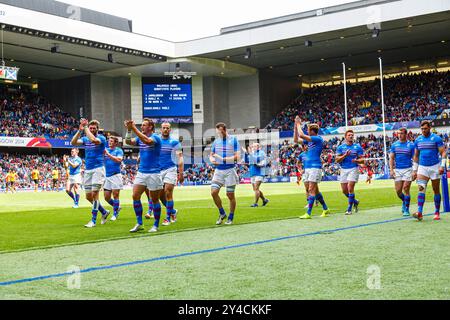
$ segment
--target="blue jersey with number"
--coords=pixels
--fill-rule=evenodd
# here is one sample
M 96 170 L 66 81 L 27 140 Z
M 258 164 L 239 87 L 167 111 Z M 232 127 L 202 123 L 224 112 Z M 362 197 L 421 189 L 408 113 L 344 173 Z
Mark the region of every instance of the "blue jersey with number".
M 392 144 L 390 152 L 394 154 L 395 158 L 395 168 L 398 169 L 404 169 L 411 168 L 412 166 L 412 160 L 414 153 L 415 149 L 414 144 L 408 141 L 404 142 L 396 141 L 396 142 Z
M 216 153 L 223 158 L 228 157 L 234 157 L 235 152 L 239 151 L 239 143 L 236 137 L 230 136 L 225 137 L 227 138 L 219 138 L 215 140 L 213 144 L 211 149 L 212 153 Z M 216 160 L 219 164 L 217 165 L 217 169 L 222 170 L 226 170 L 235 167 L 235 161 L 231 161 L 225 162 L 216 158 Z
M 427 137 L 421 135 L 416 139 L 414 144 L 415 148 L 419 150 L 419 165 L 426 166 L 432 166 L 437 164 L 440 160 L 439 148 L 443 146 L 443 140 L 437 135 L 432 133 Z
M 320 169 L 322 168 L 321 154 L 323 149 L 323 138 L 319 136 L 311 136 L 312 141 L 308 143 L 308 149 L 306 153 L 306 157 L 304 163 L 303 161 L 304 167 L 305 169 L 309 169 L 313 168 Z
M 265 152 L 262 150 L 255 150 L 257 151 L 251 153 L 248 155 L 250 168 L 250 175 L 251 177 L 258 176 L 264 176 L 265 174 L 265 164 L 261 166 L 258 166 L 259 163 L 263 161 L 265 162 L 267 157 L 266 156 Z
M 121 162 L 117 162 L 112 160 L 112 159 L 107 156 L 105 156 L 105 165 L 106 177 L 108 177 L 121 173 Z M 124 154 L 122 149 L 117 147 L 113 149 L 107 148 L 106 149 L 112 156 L 124 158 L 123 157 Z
M 176 152 L 179 150 L 181 150 L 181 146 L 178 140 L 170 138 L 169 136 L 166 140 L 161 135 L 161 147 L 160 162 L 161 170 L 165 170 L 173 167 L 177 165 L 178 162 Z
M 72 163 L 77 165 L 75 168 L 69 165 L 69 175 L 72 176 L 79 174 L 81 171 L 82 160 L 80 157 L 76 156 L 77 157 L 70 157 L 69 160 Z
M 346 157 L 344 159 L 340 164 L 341 168 L 344 169 L 352 169 L 358 167 L 358 164 L 351 161 L 355 160 L 360 157 L 364 154 L 364 152 L 362 148 L 359 144 L 353 144 L 349 145 L 345 142 L 339 146 L 336 153 L 339 157 L 340 156 L 344 154 L 349 150 L 350 150 L 350 154 Z
M 136 138 L 136 145 L 138 145 L 140 150 L 140 158 L 139 167 L 138 171 L 146 174 L 160 173 L 161 170 L 160 161 L 161 146 L 162 142 L 158 134 L 153 134 L 149 136 L 154 142 L 153 144 L 149 145 L 145 144 L 138 138 Z
M 100 140 L 101 144 L 96 144 L 92 142 L 85 136 L 81 139 L 85 148 L 85 164 L 86 170 L 92 170 L 104 166 L 104 151 L 106 147 L 107 142 L 104 136 L 99 134 L 95 137 Z

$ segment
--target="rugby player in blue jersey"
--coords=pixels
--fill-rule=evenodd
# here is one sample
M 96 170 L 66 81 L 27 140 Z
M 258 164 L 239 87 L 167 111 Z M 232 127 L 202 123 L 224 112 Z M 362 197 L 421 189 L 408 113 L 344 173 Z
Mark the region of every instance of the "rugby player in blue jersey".
M 249 150 L 248 157 L 248 161 L 250 168 L 250 172 L 251 182 L 255 196 L 255 202 L 250 207 L 258 207 L 258 202 L 260 198 L 263 202 L 263 206 L 267 206 L 269 199 L 265 198 L 263 192 L 259 189 L 264 180 L 265 172 L 265 168 L 267 164 L 267 156 L 265 152 L 261 148 L 259 143 L 253 143 Z
M 90 228 L 95 227 L 98 211 L 100 211 L 102 215 L 101 224 L 105 224 L 109 213 L 101 204 L 99 198 L 99 193 L 104 183 L 105 179 L 104 154 L 107 142 L 105 136 L 98 134 L 99 128 L 99 122 L 96 120 L 91 120 L 90 122 L 86 119 L 81 119 L 79 129 L 72 139 L 71 144 L 75 146 L 79 146 L 84 145 L 85 149 L 85 168 L 83 185 L 86 193 L 86 199 L 92 203 L 92 219 L 84 226 Z M 82 132 L 85 136 L 81 137 Z
M 213 142 L 209 158 L 210 162 L 215 166 L 215 169 L 211 184 L 211 195 L 219 211 L 219 217 L 216 223 L 219 226 L 227 217 L 227 215 L 222 205 L 222 201 L 219 194 L 221 188 L 225 185 L 227 196 L 230 202 L 230 211 L 228 216 L 228 219 L 225 224 L 229 225 L 233 223 L 234 215 L 236 207 L 235 189 L 239 182 L 239 178 L 235 168 L 235 165 L 240 158 L 240 150 L 239 143 L 236 137 L 228 135 L 225 123 L 216 123 L 216 131 L 219 137 Z
M 82 160 L 78 155 L 80 151 L 74 147 L 71 151 L 71 156 L 66 160 L 69 170 L 69 175 L 68 182 L 66 186 L 66 193 L 71 197 L 74 202 L 73 208 L 79 208 L 79 201 L 80 197 L 78 189 L 79 189 L 79 186 L 82 182 L 81 174 Z
M 340 164 L 341 169 L 339 181 L 340 180 L 342 192 L 348 197 L 348 207 L 345 215 L 352 215 L 352 209 L 354 206 L 355 212 L 358 212 L 359 201 L 355 198 L 355 186 L 359 178 L 359 169 L 358 164 L 364 164 L 365 161 L 363 157 L 364 151 L 360 145 L 354 143 L 354 134 L 353 130 L 346 130 L 344 137 L 344 142 L 337 148 L 336 155 L 336 162 Z
M 119 213 L 121 209 L 120 204 L 120 192 L 123 188 L 123 180 L 121 172 L 121 164 L 123 159 L 124 153 L 122 149 L 118 147 L 119 142 L 118 137 L 110 136 L 108 140 L 109 147 L 105 149 L 105 162 L 106 180 L 104 186 L 104 195 L 105 201 L 109 203 L 113 208 L 113 214 L 110 220 L 113 221 L 117 220 Z
M 171 127 L 170 123 L 166 122 L 161 125 L 161 152 L 160 156 L 161 176 L 164 186 L 164 188 L 161 192 L 160 199 L 166 208 L 166 218 L 161 225 L 166 226 L 171 223 L 175 223 L 177 218 L 177 211 L 174 206 L 173 192 L 177 182 L 183 183 L 184 179 L 183 173 L 184 171 L 184 164 L 182 151 L 180 142 L 177 140 L 172 138 L 170 134 L 171 132 Z
M 143 218 L 142 220 L 143 209 L 141 201 L 141 195 L 145 192 L 146 188 L 150 191 L 150 195 L 153 203 L 154 221 L 154 225 L 148 232 L 157 232 L 159 226 L 161 211 L 161 205 L 159 201 L 160 192 L 163 188 L 161 176 L 160 160 L 161 144 L 161 139 L 158 135 L 154 133 L 155 127 L 154 122 L 150 119 L 144 118 L 141 125 L 141 132 L 136 126 L 133 120 L 127 120 L 124 122 L 127 132 L 125 140 L 126 144 L 139 146 L 140 158 L 138 173 L 135 178 L 133 188 L 133 205 L 137 221 L 137 224 L 129 231 L 133 233 L 143 230 Z M 132 138 L 132 131 L 136 134 L 138 138 Z
M 446 152 L 442 138 L 431 132 L 431 124 L 428 120 L 421 121 L 421 127 L 422 135 L 415 140 L 415 151 L 413 159 L 413 181 L 417 178 L 418 192 L 418 211 L 412 215 L 420 221 L 423 220 L 423 209 L 428 181 L 431 180 L 434 196 L 435 211 L 434 220 L 440 220 L 440 205 L 441 201 L 440 184 L 440 178 L 444 171 L 446 163 Z
M 390 177 L 395 180 L 395 189 L 398 196 L 402 201 L 402 212 L 403 216 L 409 216 L 410 214 L 409 210 L 411 197 L 410 194 L 410 189 L 412 178 L 412 160 L 415 150 L 414 144 L 407 140 L 407 132 L 406 128 L 401 128 L 398 132 L 399 140 L 392 144 L 390 152 L 389 164 L 390 168 Z
M 302 122 L 299 116 L 296 115 L 294 129 L 294 143 L 304 142 L 308 142 L 308 150 L 303 162 L 305 179 L 304 181 L 308 183 L 308 206 L 307 213 L 299 218 L 302 219 L 311 219 L 312 209 L 317 198 L 323 209 L 321 217 L 326 217 L 330 212 L 321 193 L 320 193 L 318 185 L 320 183 L 322 176 L 322 166 L 321 155 L 323 148 L 323 137 L 318 136 L 319 130 L 319 126 L 316 124 L 308 124 L 308 134 L 306 135 L 303 131 L 302 126 Z

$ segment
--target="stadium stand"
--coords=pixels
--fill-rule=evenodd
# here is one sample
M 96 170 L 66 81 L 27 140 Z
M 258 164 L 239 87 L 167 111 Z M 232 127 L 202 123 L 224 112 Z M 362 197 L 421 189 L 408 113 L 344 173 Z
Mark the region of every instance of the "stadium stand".
M 386 122 L 398 122 L 418 120 L 434 120 L 446 109 L 450 108 L 450 72 L 435 72 L 421 73 L 414 75 L 402 75 L 384 79 L 385 97 L 385 114 Z M 299 115 L 303 119 L 312 123 L 317 123 L 322 127 L 334 127 L 345 126 L 344 106 L 342 85 L 334 85 L 332 86 L 319 86 L 311 88 L 299 96 L 288 106 L 277 115 L 265 128 L 272 129 L 278 129 L 282 131 L 292 130 L 295 116 Z M 382 123 L 382 113 L 381 109 L 379 80 L 347 85 L 349 125 L 358 125 L 378 123 Z
M 78 121 L 68 113 L 64 112 L 58 107 L 47 102 L 45 98 L 28 90 L 26 86 L 20 87 L 22 89 L 12 88 L 2 85 L 0 87 L 0 119 L 1 123 L 0 136 L 29 137 L 38 137 L 62 139 L 69 139 L 77 129 Z

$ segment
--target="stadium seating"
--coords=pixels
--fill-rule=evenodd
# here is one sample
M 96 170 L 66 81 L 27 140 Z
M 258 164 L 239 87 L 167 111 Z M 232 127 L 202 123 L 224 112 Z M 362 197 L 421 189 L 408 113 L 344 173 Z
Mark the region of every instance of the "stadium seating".
M 384 79 L 385 107 L 386 105 L 385 116 L 386 122 L 398 122 L 429 119 L 433 120 L 446 109 L 450 108 L 450 71 L 422 73 L 415 75 L 403 75 Z M 265 128 L 272 129 L 278 129 L 284 131 L 292 130 L 295 116 L 300 115 L 303 119 L 312 123 L 317 123 L 322 127 L 337 127 L 345 125 L 343 90 L 342 84 L 332 86 L 319 86 L 307 90 L 275 117 Z M 347 88 L 349 125 L 381 123 L 382 117 L 379 80 L 354 84 L 349 84 Z
M 0 136 L 29 137 L 38 137 L 62 139 L 70 139 L 77 129 L 78 121 L 73 117 L 56 106 L 49 103 L 42 97 L 25 89 L 15 90 L 11 91 L 6 86 L 0 86 L 0 120 L 1 124 L 0 131 Z

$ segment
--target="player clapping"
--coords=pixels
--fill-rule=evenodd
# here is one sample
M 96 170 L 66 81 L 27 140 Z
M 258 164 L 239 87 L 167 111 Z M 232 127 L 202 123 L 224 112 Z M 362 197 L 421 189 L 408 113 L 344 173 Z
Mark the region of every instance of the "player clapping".
M 320 183 L 322 176 L 322 166 L 321 155 L 323 148 L 323 137 L 318 136 L 319 130 L 319 126 L 316 124 L 308 124 L 308 135 L 304 134 L 302 128 L 302 122 L 299 116 L 295 117 L 294 134 L 294 142 L 298 143 L 300 138 L 304 144 L 305 140 L 308 144 L 308 150 L 303 164 L 305 169 L 304 174 L 305 179 L 304 181 L 308 183 L 308 206 L 307 213 L 299 218 L 304 219 L 311 219 L 312 209 L 316 200 L 317 199 L 321 204 L 323 208 L 321 217 L 326 217 L 330 212 L 321 193 L 320 193 L 318 185 Z
M 344 143 L 337 148 L 336 157 L 336 162 L 340 164 L 341 168 L 340 178 L 341 188 L 343 193 L 348 199 L 348 207 L 345 213 L 347 215 L 351 215 L 353 207 L 357 213 L 359 202 L 355 196 L 355 186 L 359 178 L 358 164 L 364 164 L 363 154 L 365 153 L 360 145 L 354 143 L 354 132 L 351 130 L 347 130 L 344 136 L 345 138 Z

